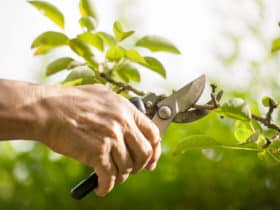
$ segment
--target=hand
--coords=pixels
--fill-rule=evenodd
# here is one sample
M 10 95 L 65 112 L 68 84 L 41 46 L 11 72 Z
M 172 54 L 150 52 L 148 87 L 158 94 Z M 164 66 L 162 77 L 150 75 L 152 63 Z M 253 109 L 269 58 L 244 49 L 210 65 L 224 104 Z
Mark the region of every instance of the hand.
M 86 85 L 88 86 L 66 87 L 48 87 L 51 91 L 46 90 L 41 105 L 45 110 L 42 115 L 44 129 L 43 136 L 40 137 L 44 143 L 57 152 L 74 158 L 95 169 L 98 176 L 99 185 L 96 190 L 96 194 L 100 196 L 104 196 L 112 190 L 114 186 L 123 182 L 127 179 L 130 173 L 135 173 L 144 168 L 151 170 L 155 168 L 161 152 L 159 131 L 156 125 L 142 113 L 137 110 L 128 100 L 114 93 L 102 85 Z

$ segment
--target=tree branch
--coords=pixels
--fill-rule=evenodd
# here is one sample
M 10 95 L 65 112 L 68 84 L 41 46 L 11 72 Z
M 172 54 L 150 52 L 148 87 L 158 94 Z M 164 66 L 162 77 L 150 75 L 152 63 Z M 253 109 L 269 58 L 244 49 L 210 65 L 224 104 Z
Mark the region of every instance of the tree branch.
M 123 83 L 118 81 L 116 81 L 104 73 L 100 73 L 100 76 L 106 80 L 108 82 L 118 87 L 123 91 L 128 90 L 128 91 L 132 91 L 133 92 L 139 96 L 144 96 L 145 94 L 145 92 L 139 90 L 133 87 L 128 84 Z

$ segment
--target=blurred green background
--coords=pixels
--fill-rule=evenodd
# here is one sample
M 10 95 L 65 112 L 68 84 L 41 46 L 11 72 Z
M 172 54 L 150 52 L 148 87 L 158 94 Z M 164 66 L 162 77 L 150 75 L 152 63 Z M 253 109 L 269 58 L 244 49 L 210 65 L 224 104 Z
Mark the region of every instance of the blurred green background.
M 81 210 L 104 209 L 121 210 L 125 209 L 176 210 L 197 210 L 201 209 L 222 210 L 280 210 L 280 166 L 272 162 L 261 161 L 254 152 L 206 149 L 201 151 L 193 151 L 175 156 L 171 153 L 177 143 L 192 134 L 206 134 L 225 144 L 237 144 L 233 134 L 234 122 L 228 119 L 221 119 L 213 113 L 206 118 L 192 124 L 180 125 L 171 125 L 163 140 L 163 153 L 156 171 L 152 172 L 144 171 L 129 178 L 127 182 L 117 187 L 106 198 L 97 198 L 92 194 L 82 201 L 74 201 L 69 194 L 71 187 L 87 175 L 91 170 L 74 160 L 51 152 L 44 145 L 32 142 L 5 142 L 0 144 L 0 210 L 47 210 L 54 209 Z M 260 0 L 215 0 L 210 2 L 201 0 L 196 3 L 192 1 L 166 1 L 160 6 L 161 1 L 120 0 L 115 2 L 96 0 L 97 8 L 100 3 L 103 16 L 107 18 L 104 24 L 104 28 L 111 26 L 114 19 L 119 19 L 128 26 L 144 33 L 151 32 L 169 37 L 183 52 L 183 56 L 177 60 L 172 57 L 162 57 L 169 71 L 168 81 L 162 81 L 157 78 L 149 81 L 150 74 L 144 75 L 143 82 L 139 87 L 163 91 L 178 87 L 194 76 L 203 72 L 207 74 L 209 81 L 217 83 L 225 92 L 225 99 L 238 96 L 247 100 L 256 113 L 265 111 L 258 103 L 263 95 L 270 95 L 279 101 L 280 97 L 279 55 L 270 53 L 272 39 L 280 35 L 280 29 L 277 25 L 280 15 L 274 11 L 280 8 L 280 2 Z M 40 82 L 55 83 L 57 79 L 47 80 L 43 75 L 43 68 L 47 60 L 39 59 L 23 67 L 34 69 L 28 76 L 20 76 L 4 72 L 5 65 L 1 67 L 1 72 L 6 78 L 28 80 Z M 24 47 L 30 46 L 29 37 L 35 37 L 42 28 L 37 27 L 28 38 L 19 40 L 25 45 L 21 50 L 29 50 Z M 176 12 L 181 7 L 179 15 L 186 11 L 194 10 L 191 15 L 179 18 Z M 178 27 L 176 29 L 160 17 L 172 19 Z M 8 59 L 13 48 L 5 48 L 6 53 L 1 56 Z M 28 7 L 26 19 L 31 11 L 39 19 L 40 15 Z M 280 123 L 280 113 L 275 113 L 275 121 Z M 190 34 L 190 37 L 174 36 L 177 34 Z M 171 69 L 188 69 L 188 73 Z M 32 29 L 31 18 L 26 24 Z M 33 21 L 40 26 L 42 19 Z M 7 29 L 6 36 L 15 32 Z M 14 20 L 9 21 L 4 23 L 12 25 Z M 150 21 L 156 25 L 153 31 Z M 70 4 L 69 0 L 64 1 L 64 5 Z M 203 16 L 199 17 L 204 11 L 209 11 Z M 11 64 L 10 69 L 19 67 Z M 206 93 L 203 100 L 207 100 L 208 95 Z M 199 39 L 208 36 L 212 39 Z M 28 53 L 29 59 L 35 59 Z M 55 55 L 49 55 L 50 60 Z M 75 0 L 71 4 L 78 4 Z M 191 20 L 186 18 L 197 18 Z M 209 18 L 208 22 L 203 22 Z

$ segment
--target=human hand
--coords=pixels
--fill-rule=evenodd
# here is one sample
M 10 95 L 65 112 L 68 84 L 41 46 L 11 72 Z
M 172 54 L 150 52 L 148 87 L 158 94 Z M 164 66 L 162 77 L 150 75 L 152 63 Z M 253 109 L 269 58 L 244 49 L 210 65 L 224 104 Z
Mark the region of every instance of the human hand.
M 85 85 L 87 86 L 65 87 L 56 87 L 46 86 L 51 90 L 46 90 L 41 104 L 44 109 L 42 116 L 44 131 L 40 139 L 56 152 L 72 157 L 95 169 L 98 176 L 98 186 L 95 193 L 100 196 L 104 196 L 112 190 L 114 186 L 123 182 L 128 178 L 129 174 L 137 172 L 144 168 L 151 170 L 155 168 L 161 152 L 159 131 L 156 125 L 142 113 L 137 110 L 128 100 L 114 93 L 102 85 Z

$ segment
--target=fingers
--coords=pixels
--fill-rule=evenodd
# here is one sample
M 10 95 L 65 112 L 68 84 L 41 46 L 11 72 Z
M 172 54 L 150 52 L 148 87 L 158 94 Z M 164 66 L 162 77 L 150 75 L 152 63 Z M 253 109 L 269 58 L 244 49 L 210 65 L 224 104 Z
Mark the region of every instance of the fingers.
M 161 145 L 160 143 L 161 139 L 159 130 L 157 126 L 148 118 L 143 114 L 141 113 L 137 114 L 136 113 L 135 120 L 136 124 L 138 128 L 139 128 L 151 145 L 153 151 L 152 156 L 146 168 L 150 170 L 154 170 L 159 159 L 161 154 Z
M 157 165 L 157 163 L 160 157 L 161 153 L 161 144 L 159 141 L 159 143 L 153 146 L 153 153 L 151 158 L 148 164 L 147 163 L 146 169 L 151 170 L 151 171 L 155 169 Z
M 108 160 L 102 160 L 96 167 L 95 165 L 95 170 L 98 177 L 98 186 L 95 190 L 96 195 L 102 197 L 111 192 L 113 188 L 115 185 L 117 174 L 117 170 L 113 163 L 113 161 L 111 157 L 109 156 L 110 157 L 106 159 Z
M 135 124 L 130 130 L 125 133 L 124 139 L 131 156 L 131 158 L 133 161 L 133 171 L 131 172 L 135 173 L 142 169 L 147 165 L 151 158 L 153 153 L 151 145 L 145 137 L 139 130 Z
M 132 172 L 133 168 L 133 162 L 130 155 L 128 150 L 122 138 L 121 141 L 114 141 L 117 142 L 113 145 L 112 152 L 112 158 L 115 164 L 118 171 L 116 180 L 116 184 L 120 184 L 124 182 L 128 177 L 131 172 Z

